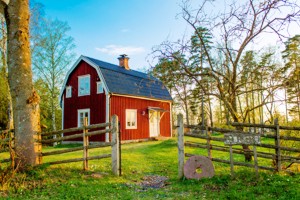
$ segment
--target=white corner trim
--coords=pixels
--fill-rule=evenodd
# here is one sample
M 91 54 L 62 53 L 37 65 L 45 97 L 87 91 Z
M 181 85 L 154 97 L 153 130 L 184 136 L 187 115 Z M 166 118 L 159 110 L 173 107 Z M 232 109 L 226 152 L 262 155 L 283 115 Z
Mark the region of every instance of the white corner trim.
M 106 95 L 106 123 L 109 123 L 110 121 L 110 95 L 108 92 Z M 105 142 L 109 142 L 109 133 L 106 133 L 105 136 Z M 106 128 L 107 129 L 109 129 L 108 125 Z

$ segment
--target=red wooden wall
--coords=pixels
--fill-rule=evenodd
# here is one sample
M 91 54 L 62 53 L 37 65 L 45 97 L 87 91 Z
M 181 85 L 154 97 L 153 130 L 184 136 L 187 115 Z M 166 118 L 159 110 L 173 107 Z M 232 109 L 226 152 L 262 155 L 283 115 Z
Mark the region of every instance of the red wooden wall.
M 111 103 L 110 114 L 111 116 L 115 114 L 118 115 L 121 127 L 120 126 L 121 134 L 121 139 L 124 140 L 142 139 L 149 138 L 149 119 L 148 106 L 155 107 L 159 107 L 169 111 L 165 113 L 160 122 L 160 136 L 171 137 L 170 122 L 170 102 L 164 102 L 149 100 L 140 99 L 128 97 L 118 96 L 111 96 Z M 137 129 L 125 129 L 125 122 L 126 120 L 125 115 L 126 109 L 137 109 Z M 145 115 L 142 115 L 143 111 L 145 112 Z
M 68 80 L 66 86 L 72 86 L 72 98 L 65 98 L 66 94 L 66 91 L 64 91 L 64 129 L 75 127 L 77 127 L 77 109 L 90 109 L 90 124 L 105 123 L 106 108 L 105 103 L 106 105 L 106 100 L 105 93 L 99 94 L 96 93 L 97 88 L 96 83 L 99 79 L 98 75 L 95 69 L 86 63 L 81 61 L 78 65 L 70 75 Z M 90 84 L 90 95 L 84 96 L 78 96 L 78 76 L 86 75 L 89 74 L 91 83 Z M 105 141 L 105 134 L 102 135 L 94 136 L 89 140 L 94 141 Z M 82 139 L 77 138 L 81 141 Z

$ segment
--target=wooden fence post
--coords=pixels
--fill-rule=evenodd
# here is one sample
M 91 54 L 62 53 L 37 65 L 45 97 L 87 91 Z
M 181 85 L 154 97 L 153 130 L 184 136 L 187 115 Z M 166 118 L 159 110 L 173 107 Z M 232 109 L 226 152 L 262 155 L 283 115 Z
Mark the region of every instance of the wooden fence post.
M 120 149 L 119 142 L 120 144 L 119 135 L 119 131 L 118 116 L 113 114 L 111 122 L 112 126 L 112 162 L 112 171 L 114 175 L 120 176 Z
M 83 170 L 88 170 L 88 151 L 89 139 L 87 135 L 86 137 L 87 131 L 86 125 L 87 127 L 88 125 L 88 120 L 85 116 L 84 121 L 83 136 L 83 147 L 84 145 L 83 154 L 83 159 L 84 157 L 83 164 Z
M 234 164 L 233 155 L 233 151 L 232 144 L 230 144 L 230 149 L 229 147 L 230 153 L 230 166 L 231 176 L 234 176 Z
M 178 134 L 178 177 L 179 179 L 183 178 L 184 174 L 184 131 L 183 116 L 184 115 L 180 114 L 178 115 L 177 116 L 177 126 Z
M 258 166 L 257 153 L 256 146 L 254 143 L 253 147 L 254 159 L 254 164 L 256 176 L 258 177 Z
M 205 126 L 206 130 L 207 142 L 208 158 L 211 160 L 212 160 L 211 145 L 211 138 L 210 140 L 211 135 L 209 130 L 208 127 L 208 120 L 206 120 L 206 125 L 205 123 L 206 127 Z
M 281 157 L 280 142 L 280 133 L 278 119 L 277 117 L 274 121 L 274 125 L 276 126 L 275 131 L 275 142 L 276 150 L 275 148 L 276 154 L 276 158 L 277 172 L 280 172 L 281 170 Z

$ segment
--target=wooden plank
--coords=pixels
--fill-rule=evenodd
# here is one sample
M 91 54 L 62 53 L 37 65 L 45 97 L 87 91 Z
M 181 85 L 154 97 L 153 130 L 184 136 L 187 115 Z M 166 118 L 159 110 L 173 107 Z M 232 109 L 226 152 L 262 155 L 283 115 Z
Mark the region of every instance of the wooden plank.
M 117 115 L 113 115 L 111 120 L 112 128 L 112 158 L 112 171 L 114 175 L 120 176 L 120 156 L 120 145 L 119 130 L 118 117 Z
M 206 140 L 209 139 L 213 141 L 222 141 L 223 143 L 224 139 L 224 138 L 213 137 L 209 136 L 210 137 L 207 136 L 195 134 L 190 133 L 186 133 L 185 136 L 188 136 L 197 138 L 206 139 Z
M 83 130 L 83 127 L 76 127 L 72 128 L 61 130 L 49 132 L 43 133 L 41 133 L 41 136 L 44 137 L 48 136 L 61 134 L 64 133 L 68 133 L 72 132 L 81 131 Z
M 254 144 L 253 148 L 254 158 L 254 166 L 256 175 L 258 178 L 258 165 L 257 154 L 256 147 Z
M 275 140 L 275 144 L 276 148 L 275 149 L 276 155 L 276 159 L 277 171 L 280 172 L 281 170 L 281 157 L 280 142 L 280 133 L 279 128 L 278 119 L 277 117 L 274 121 L 274 125 L 276 126 L 275 131 L 275 136 L 276 136 Z
M 98 135 L 111 132 L 112 131 L 112 127 L 111 129 L 107 129 L 94 131 L 86 133 L 86 136 L 91 136 Z
M 279 129 L 286 130 L 293 130 L 300 131 L 300 127 L 298 126 L 299 127 L 291 126 L 279 126 Z
M 225 133 L 224 136 L 224 144 L 227 145 L 242 145 L 240 144 L 253 145 L 260 144 L 260 135 L 258 134 L 247 133 L 247 134 L 232 132 L 228 133 Z
M 179 126 L 177 130 L 178 132 L 178 177 L 179 179 L 183 178 L 184 174 L 184 131 L 183 116 L 184 115 L 180 114 L 178 115 L 177 116 L 177 125 Z
M 206 135 L 208 139 L 207 140 L 207 144 L 208 158 L 211 159 L 212 158 L 211 145 L 211 139 L 210 141 L 211 135 L 209 129 L 208 131 L 208 126 L 206 126 Z M 207 120 L 206 123 L 207 125 Z
M 81 162 L 85 159 L 83 158 L 76 158 L 74 159 L 70 159 L 66 160 L 56 161 L 45 163 L 46 164 L 53 165 L 57 164 L 61 164 L 75 162 Z M 104 155 L 89 157 L 86 159 L 91 160 L 100 159 L 107 158 L 111 157 L 111 154 L 102 154 Z
M 254 168 L 254 165 L 252 164 L 242 162 L 238 162 L 234 161 L 234 165 L 249 167 Z M 222 159 L 216 158 L 212 158 L 212 161 L 223 163 L 228 164 L 230 164 L 230 162 L 231 161 Z M 275 169 L 270 167 L 262 166 L 258 166 L 258 169 L 262 169 L 266 170 L 275 171 Z M 185 156 L 188 157 L 195 156 L 195 154 L 190 154 L 186 153 Z
M 77 133 L 79 134 L 69 135 L 71 136 L 66 136 L 54 139 L 52 139 L 42 140 L 42 144 L 47 144 L 51 143 L 56 142 L 67 140 L 83 137 L 83 133 Z M 103 134 L 107 132 L 111 131 L 111 129 L 105 129 L 103 130 L 95 131 L 88 133 L 87 132 L 87 136 L 91 136 L 96 135 Z
M 231 176 L 234 176 L 234 165 L 233 154 L 232 145 L 229 146 L 230 158 L 230 166 Z
M 71 148 L 67 149 L 54 151 L 42 153 L 42 156 L 48 156 L 62 154 L 72 152 L 83 150 L 85 148 L 82 146 L 80 147 Z M 105 147 L 111 146 L 113 144 L 110 142 L 103 142 L 103 143 L 91 145 L 90 145 L 86 148 L 91 149 Z
M 193 143 L 185 142 L 185 146 L 201 148 L 205 149 L 207 148 L 206 144 L 197 143 Z M 262 158 L 273 159 L 275 155 L 275 154 L 266 153 L 262 152 L 258 152 L 257 155 L 257 156 Z M 211 147 L 212 151 L 213 150 L 225 152 L 227 152 L 229 151 L 229 147 L 224 146 L 224 147 L 213 145 Z M 244 155 L 244 151 L 243 149 L 231 148 L 233 149 L 233 153 Z M 249 154 L 254 156 L 254 155 L 253 151 L 249 151 Z
M 83 170 L 86 171 L 88 170 L 88 159 L 87 159 L 89 156 L 88 151 L 89 139 L 87 135 L 86 135 L 88 131 L 89 130 L 85 127 L 88 125 L 88 119 L 86 116 L 84 119 L 83 139 L 83 160 L 84 158 L 83 163 Z
M 85 126 L 81 127 L 78 127 L 72 128 L 61 130 L 49 132 L 41 133 L 42 137 L 50 136 L 52 135 L 56 135 L 64 133 L 68 133 L 72 132 L 81 131 L 85 128 L 88 129 L 93 129 L 102 128 L 108 126 L 110 126 L 110 123 L 102 123 L 100 124 L 95 124 L 84 127 Z
M 276 127 L 277 126 L 273 125 L 257 124 L 245 123 L 232 122 L 229 124 L 232 126 L 236 126 L 251 127 L 262 128 L 266 128 L 275 129 Z

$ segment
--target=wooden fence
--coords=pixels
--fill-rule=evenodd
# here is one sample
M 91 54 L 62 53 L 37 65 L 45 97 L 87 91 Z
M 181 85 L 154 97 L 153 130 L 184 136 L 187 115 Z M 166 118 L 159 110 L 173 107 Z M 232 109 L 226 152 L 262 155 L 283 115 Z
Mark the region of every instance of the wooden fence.
M 87 122 L 86 119 L 83 127 L 66 129 L 62 130 L 43 133 L 41 133 L 42 140 L 38 141 L 45 145 L 46 144 L 51 144 L 68 140 L 79 138 L 83 138 L 83 146 L 79 147 L 70 148 L 62 150 L 57 150 L 49 152 L 41 152 L 39 156 L 42 158 L 49 156 L 61 154 L 78 151 L 83 151 L 83 155 L 82 158 L 76 158 L 72 159 L 55 161 L 47 162 L 46 163 L 51 165 L 83 161 L 83 169 L 88 171 L 88 161 L 93 160 L 107 158 L 111 157 L 112 161 L 112 170 L 115 175 L 121 175 L 121 171 L 120 142 L 120 138 L 118 116 L 114 115 L 110 123 L 95 124 L 87 126 Z M 102 142 L 94 144 L 90 144 L 89 139 L 90 136 L 105 134 L 106 133 L 111 133 L 111 142 Z M 89 150 L 91 149 L 107 147 L 111 145 L 111 154 L 106 154 L 95 156 L 89 156 Z M 0 144 L 8 145 L 13 141 L 12 137 L 0 140 Z M 78 132 L 74 134 L 66 136 L 61 136 L 62 134 L 69 133 L 73 133 Z M 11 159 L 4 159 L 0 161 L 1 162 L 10 162 Z M 0 151 L 3 152 L 9 151 L 9 148 L 6 148 Z M 100 129 L 103 128 L 106 128 L 102 130 L 94 130 L 96 129 Z M 46 139 L 50 137 L 53 137 L 53 139 Z M 81 131 L 82 133 L 77 133 Z
M 232 152 L 230 152 L 230 146 L 212 144 L 212 141 L 223 142 L 225 141 L 224 137 L 216 136 L 212 136 L 211 132 L 216 132 L 220 134 L 229 133 L 237 133 L 250 134 L 247 132 L 239 131 L 237 130 L 227 129 L 197 125 L 188 126 L 184 126 L 183 121 L 182 115 L 178 115 L 178 123 L 177 127 L 178 133 L 178 172 L 179 178 L 183 177 L 184 158 L 193 156 L 195 154 L 185 153 L 185 147 L 207 149 L 207 157 L 211 159 L 212 161 L 217 162 L 229 164 L 233 163 L 233 165 L 242 166 L 267 170 L 278 172 L 282 170 L 289 172 L 287 169 L 289 167 L 283 167 L 281 162 L 290 162 L 290 164 L 296 163 L 300 164 L 300 148 L 283 146 L 281 141 L 287 141 L 300 142 L 300 137 L 285 136 L 280 134 L 280 130 L 291 130 L 300 131 L 300 127 L 296 127 L 280 126 L 277 119 L 273 125 L 253 124 L 235 123 L 230 124 L 235 127 L 249 127 L 267 129 L 271 130 L 274 134 L 266 133 L 256 133 L 262 138 L 269 138 L 274 139 L 274 144 L 267 144 L 265 143 L 255 144 L 255 146 L 274 150 L 274 153 L 260 151 L 256 152 L 255 148 L 246 152 L 240 148 L 232 148 Z M 258 158 L 270 159 L 275 164 L 270 166 L 257 165 L 257 163 L 241 162 L 227 160 L 219 158 L 214 157 L 212 150 L 231 153 L 229 157 L 232 157 L 232 154 L 240 154 L 244 155 L 246 154 L 254 156 L 255 152 Z M 207 142 L 196 142 L 188 141 L 184 142 L 184 136 L 187 136 L 195 138 L 203 139 Z M 184 128 L 186 127 L 192 129 L 194 129 L 194 131 L 184 134 Z M 291 152 L 295 155 L 283 155 L 283 151 L 287 152 Z

